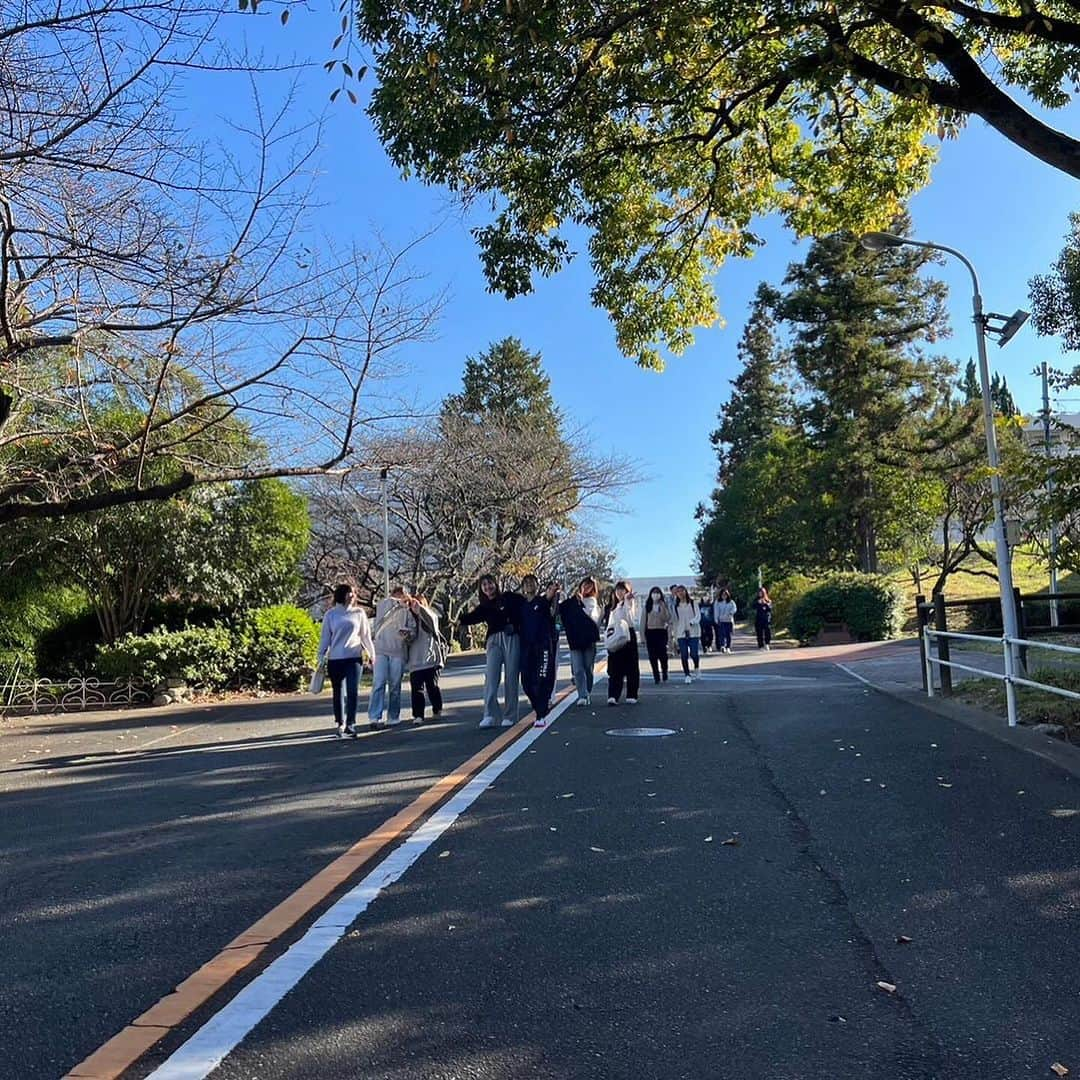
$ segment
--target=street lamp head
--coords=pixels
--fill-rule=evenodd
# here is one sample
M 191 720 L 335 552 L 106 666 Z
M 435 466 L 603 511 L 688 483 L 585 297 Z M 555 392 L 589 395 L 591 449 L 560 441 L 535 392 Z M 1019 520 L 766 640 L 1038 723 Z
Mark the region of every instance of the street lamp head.
M 1014 314 L 1007 319 L 998 333 L 998 342 L 1000 348 L 1006 345 L 1024 325 L 1030 317 L 1030 313 L 1019 308 Z
M 864 234 L 860 239 L 860 245 L 868 251 L 877 252 L 899 247 L 906 243 L 904 238 L 885 232 L 876 231 Z

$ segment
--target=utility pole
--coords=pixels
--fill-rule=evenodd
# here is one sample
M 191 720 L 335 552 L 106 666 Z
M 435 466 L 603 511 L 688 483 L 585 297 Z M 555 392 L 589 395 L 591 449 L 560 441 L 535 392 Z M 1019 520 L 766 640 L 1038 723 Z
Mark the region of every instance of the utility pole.
M 1053 470 L 1050 463 L 1053 455 L 1052 446 L 1049 394 L 1049 364 L 1044 361 L 1041 366 L 1042 388 L 1042 415 L 1044 430 L 1044 440 L 1045 452 L 1048 464 L 1047 475 L 1047 495 L 1052 497 L 1054 489 Z M 1052 518 L 1049 527 L 1050 573 L 1050 592 L 1054 597 L 1058 591 L 1057 566 L 1057 552 L 1058 540 L 1056 524 Z M 1050 605 L 1050 617 L 1051 627 L 1059 627 L 1058 601 L 1053 597 Z
M 384 565 L 385 595 L 388 599 L 390 595 L 389 546 L 388 511 L 388 468 L 383 468 L 380 473 L 380 477 L 382 484 L 383 508 L 383 543 Z

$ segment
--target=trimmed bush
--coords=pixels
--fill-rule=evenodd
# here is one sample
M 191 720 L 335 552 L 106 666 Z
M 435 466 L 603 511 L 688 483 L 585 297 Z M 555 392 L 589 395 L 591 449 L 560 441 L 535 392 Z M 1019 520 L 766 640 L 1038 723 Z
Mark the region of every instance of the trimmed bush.
M 300 609 L 284 605 L 249 611 L 234 625 L 192 626 L 177 630 L 158 629 L 142 635 L 128 635 L 111 646 L 103 646 L 98 653 L 96 669 L 103 678 L 142 678 L 155 687 L 170 679 L 180 679 L 188 686 L 209 690 L 260 688 L 295 690 L 315 663 L 320 631 L 308 614 Z
M 176 631 L 156 630 L 144 635 L 127 635 L 111 646 L 103 646 L 98 653 L 97 670 L 106 679 L 142 678 L 155 687 L 171 678 L 183 680 L 189 686 L 207 689 L 224 689 L 234 683 L 237 659 L 233 632 L 229 628 L 219 625 L 211 627 L 193 627 Z
M 770 585 L 766 583 L 773 605 L 773 625 L 775 629 L 786 629 L 790 627 L 791 617 L 796 604 L 801 598 L 815 586 L 816 580 L 801 574 L 793 574 Z M 751 600 L 746 609 L 747 617 L 753 616 L 752 600 L 756 595 L 756 589 L 750 594 Z
M 789 624 L 792 634 L 803 644 L 815 639 L 826 623 L 845 623 L 854 638 L 859 641 L 881 640 L 899 636 L 903 622 L 903 593 L 897 585 L 885 577 L 855 573 L 833 575 L 809 590 L 796 602 Z
M 296 690 L 314 666 L 320 635 L 319 629 L 308 613 L 296 607 L 280 605 L 253 611 L 244 616 L 236 630 L 238 650 L 237 677 L 240 686 L 281 690 Z

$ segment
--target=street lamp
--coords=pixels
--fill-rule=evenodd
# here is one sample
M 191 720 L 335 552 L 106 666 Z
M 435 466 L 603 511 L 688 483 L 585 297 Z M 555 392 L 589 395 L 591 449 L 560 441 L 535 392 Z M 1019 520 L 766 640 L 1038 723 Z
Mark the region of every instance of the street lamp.
M 383 519 L 383 544 L 384 564 L 385 594 L 388 599 L 390 592 L 389 547 L 388 496 L 388 485 L 389 467 L 383 467 L 380 472 L 380 478 L 382 485 Z
M 1007 639 L 1018 639 L 1018 634 L 1011 567 L 1004 513 L 1002 484 L 999 470 L 1000 460 L 997 445 L 986 348 L 986 334 L 996 334 L 1000 346 L 1005 345 L 1027 321 L 1028 312 L 1019 310 L 1009 317 L 984 312 L 978 277 L 974 266 L 962 253 L 948 246 L 914 240 L 884 232 L 869 232 L 859 241 L 866 250 L 878 252 L 902 246 L 910 246 L 939 251 L 952 255 L 963 263 L 971 275 L 973 291 L 972 304 L 977 343 L 980 382 L 994 516 L 994 535 L 1004 634 Z M 1006 699 L 1009 726 L 1017 726 L 1016 690 L 1012 680 L 1016 667 L 1014 646 L 1010 642 L 1005 651 Z

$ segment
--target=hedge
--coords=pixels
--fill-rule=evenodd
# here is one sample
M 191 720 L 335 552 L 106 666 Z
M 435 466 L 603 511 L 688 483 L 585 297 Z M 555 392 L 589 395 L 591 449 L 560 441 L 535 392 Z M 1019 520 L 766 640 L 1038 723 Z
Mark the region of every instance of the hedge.
M 773 605 L 772 622 L 774 629 L 786 629 L 790 627 L 792 613 L 799 600 L 817 584 L 817 580 L 801 574 L 794 574 L 767 585 Z M 747 609 L 748 615 L 753 616 L 752 600 Z M 756 590 L 749 595 L 756 596 Z
M 826 623 L 844 623 L 856 641 L 882 640 L 899 636 L 903 623 L 903 593 L 895 583 L 885 577 L 855 573 L 832 575 L 804 594 L 796 603 L 789 623 L 791 632 L 800 642 L 806 643 L 815 639 Z
M 99 650 L 96 667 L 103 677 L 120 679 L 138 677 L 157 687 L 169 679 L 179 679 L 191 687 L 209 690 L 270 688 L 295 690 L 314 664 L 320 632 L 308 614 L 300 609 L 283 605 L 250 611 L 232 625 L 218 624 L 173 630 L 159 629 L 143 635 L 129 635 Z

